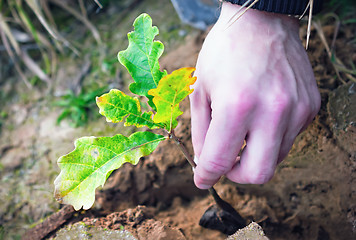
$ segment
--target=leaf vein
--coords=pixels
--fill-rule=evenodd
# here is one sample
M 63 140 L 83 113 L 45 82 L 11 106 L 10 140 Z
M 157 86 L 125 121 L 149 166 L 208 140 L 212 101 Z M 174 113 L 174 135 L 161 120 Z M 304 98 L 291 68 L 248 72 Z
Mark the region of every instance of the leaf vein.
M 66 192 L 66 196 L 67 195 L 76 189 L 91 176 L 98 170 L 101 170 L 104 166 L 105 165 L 110 162 L 110 163 L 121 156 L 132 150 L 134 150 L 143 146 L 154 143 L 155 142 L 163 140 L 166 137 L 162 137 L 145 143 L 140 145 L 126 150 L 120 153 L 117 153 L 111 150 L 100 146 L 94 145 L 95 146 L 117 154 L 118 155 L 110 159 L 99 167 L 95 169 L 92 173 L 87 175 L 82 181 L 78 181 L 79 183 L 79 184 L 73 187 L 73 188 Z M 93 146 L 93 145 L 85 143 L 81 143 L 84 145 Z M 63 198 L 65 196 L 64 194 Z

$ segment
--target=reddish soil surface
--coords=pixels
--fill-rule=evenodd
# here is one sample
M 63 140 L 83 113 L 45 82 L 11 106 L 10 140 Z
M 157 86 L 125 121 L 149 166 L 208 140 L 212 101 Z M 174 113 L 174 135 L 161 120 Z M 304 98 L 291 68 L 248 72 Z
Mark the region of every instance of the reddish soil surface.
M 299 136 L 288 157 L 279 167 L 272 181 L 264 185 L 238 185 L 223 179 L 216 185 L 216 189 L 223 199 L 227 201 L 246 219 L 246 223 L 253 221 L 260 223 L 269 239 L 313 239 L 317 240 L 338 239 L 356 239 L 356 140 L 355 127 L 351 120 L 338 120 L 337 113 L 341 108 L 336 104 L 344 101 L 337 96 L 348 96 L 349 103 L 355 105 L 355 87 L 350 83 L 342 89 L 338 88 L 339 93 L 335 95 L 336 88 L 343 84 L 334 77 L 335 73 L 321 42 L 314 31 L 308 52 L 322 93 L 322 107 L 319 114 L 309 128 Z M 151 156 L 145 158 L 136 166 L 127 165 L 112 174 L 104 188 L 97 192 L 95 207 L 70 221 L 72 223 L 85 217 L 85 223 L 112 229 L 119 229 L 123 226 L 139 239 L 225 239 L 227 236 L 217 231 L 205 229 L 198 225 L 199 219 L 207 208 L 214 202 L 207 192 L 199 190 L 193 184 L 191 168 L 173 142 L 163 142 Z M 187 38 L 186 44 L 171 52 L 162 61 L 162 66 L 170 71 L 179 67 L 195 65 L 196 58 L 204 37 L 204 35 Z M 355 52 L 355 45 L 350 43 L 355 29 L 342 28 L 335 46 L 338 51 L 337 56 L 344 60 L 350 59 L 350 53 Z M 189 150 L 193 153 L 190 141 L 190 122 L 189 105 L 187 101 L 183 106 L 186 110 L 180 121 L 176 134 L 186 143 Z M 327 39 L 331 39 L 335 28 L 331 25 L 323 28 Z M 139 205 L 147 206 L 131 210 Z M 342 121 L 345 126 L 341 127 L 338 121 Z M 336 106 L 329 102 L 333 100 Z

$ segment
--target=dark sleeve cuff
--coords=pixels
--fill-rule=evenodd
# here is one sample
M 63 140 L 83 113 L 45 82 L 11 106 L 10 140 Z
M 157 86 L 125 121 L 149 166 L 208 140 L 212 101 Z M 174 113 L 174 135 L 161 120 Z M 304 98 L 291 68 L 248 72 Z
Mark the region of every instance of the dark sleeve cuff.
M 252 8 L 260 10 L 265 11 L 284 14 L 295 15 L 302 15 L 304 12 L 309 2 L 309 0 L 259 0 Z M 313 15 L 321 11 L 322 5 L 323 0 L 314 0 L 313 9 Z M 224 1 L 230 2 L 234 4 L 243 5 L 248 0 L 226 0 Z

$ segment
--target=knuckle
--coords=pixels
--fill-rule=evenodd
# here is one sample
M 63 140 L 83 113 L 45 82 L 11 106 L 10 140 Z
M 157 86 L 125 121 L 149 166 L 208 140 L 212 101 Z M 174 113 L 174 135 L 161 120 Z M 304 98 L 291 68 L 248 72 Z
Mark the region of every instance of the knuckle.
M 242 118 L 250 113 L 255 108 L 257 104 L 256 97 L 251 93 L 245 92 L 247 93 L 236 93 L 234 97 L 235 98 L 232 98 L 228 99 L 228 103 L 224 104 L 224 106 L 221 106 L 221 110 L 225 112 L 223 113 L 230 119 L 237 119 Z
M 292 104 L 292 100 L 291 97 L 286 94 L 276 94 L 276 95 L 270 98 L 267 102 L 267 104 L 269 108 L 272 112 L 280 113 L 284 112 L 289 109 Z
M 309 100 L 305 100 L 299 103 L 298 104 L 296 108 L 296 115 L 299 120 L 300 118 L 301 123 L 304 124 L 307 120 L 316 116 L 320 108 L 320 102 L 318 99 L 314 100 L 315 99 L 311 99 Z
M 303 102 L 305 103 L 302 103 L 298 104 L 296 111 L 297 113 L 298 118 L 303 120 L 304 121 L 309 118 L 310 115 L 312 111 L 312 106 L 310 104 Z
M 292 109 L 293 99 L 292 101 L 291 97 L 284 94 L 280 94 L 266 99 L 264 107 L 266 112 L 267 113 L 273 127 L 273 128 L 277 128 L 279 127 L 281 122 L 283 122 L 286 118 L 287 114 L 291 113 Z
M 215 173 L 213 174 L 221 176 L 224 175 L 227 171 L 228 173 L 229 168 L 226 160 L 219 159 L 215 161 L 208 161 L 202 166 L 204 170 L 210 173 Z

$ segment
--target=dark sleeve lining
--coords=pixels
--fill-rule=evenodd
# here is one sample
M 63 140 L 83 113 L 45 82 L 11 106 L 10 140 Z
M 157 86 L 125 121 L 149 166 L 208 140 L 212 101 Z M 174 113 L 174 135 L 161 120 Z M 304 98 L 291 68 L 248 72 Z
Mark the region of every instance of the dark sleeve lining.
M 264 11 L 294 15 L 302 15 L 305 10 L 308 4 L 309 0 L 259 0 L 252 8 Z M 320 12 L 322 5 L 323 0 L 314 0 L 313 12 L 314 14 Z M 243 5 L 247 0 L 224 0 L 226 1 L 235 4 Z

